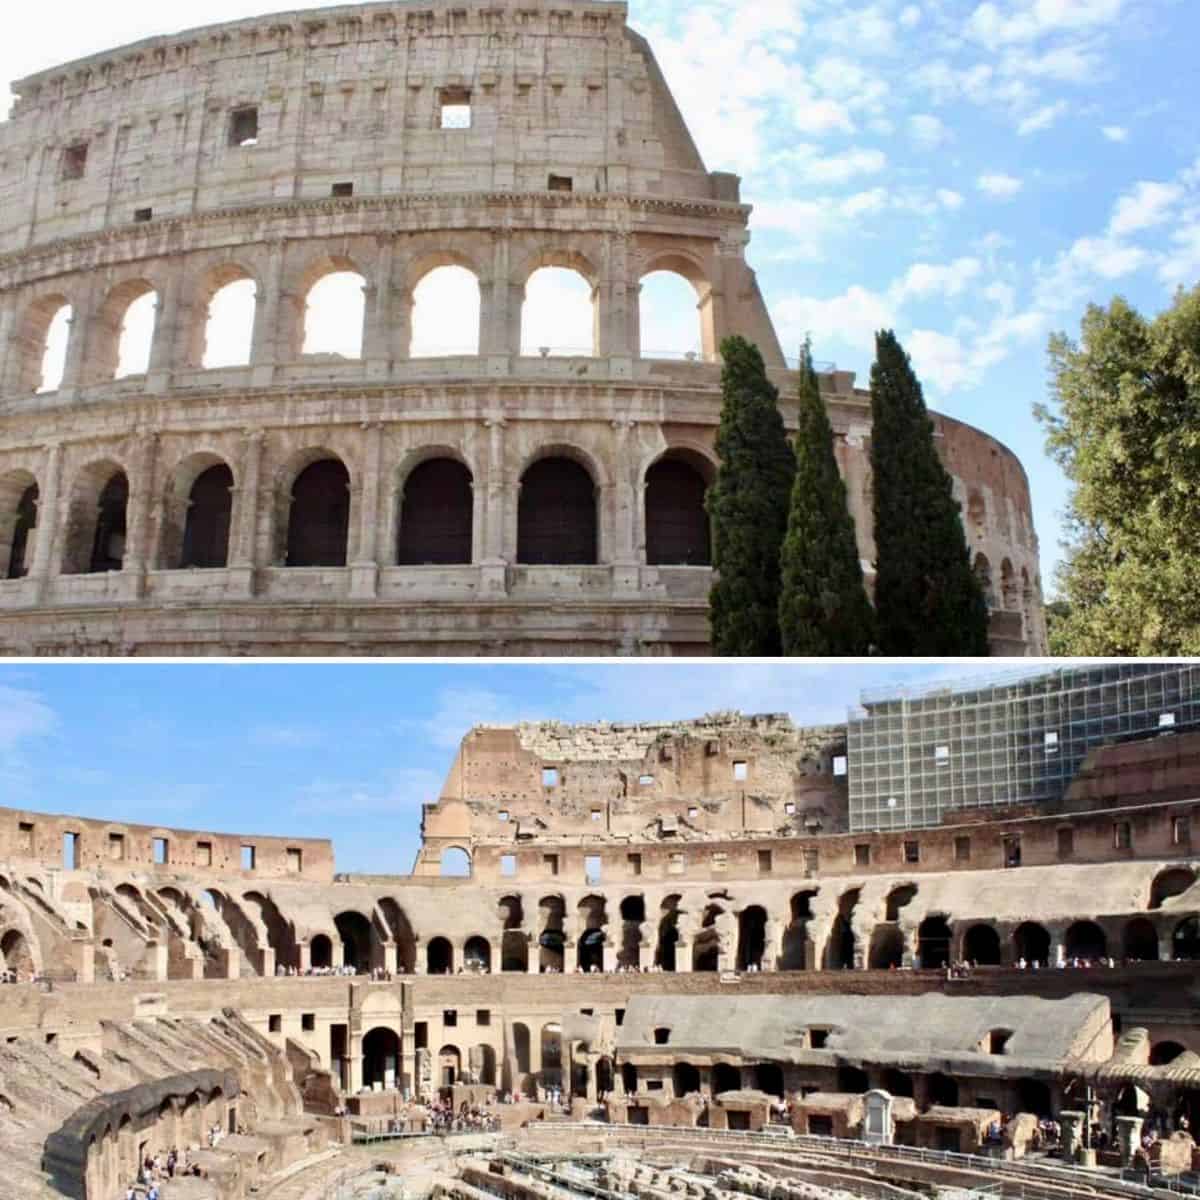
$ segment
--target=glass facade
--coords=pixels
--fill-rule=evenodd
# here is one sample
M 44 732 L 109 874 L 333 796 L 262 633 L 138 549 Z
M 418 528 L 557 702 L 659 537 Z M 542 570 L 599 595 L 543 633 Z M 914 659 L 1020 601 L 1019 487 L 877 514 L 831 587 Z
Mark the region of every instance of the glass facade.
M 952 810 L 1058 800 L 1089 751 L 1102 744 L 1200 726 L 1200 663 L 1122 663 L 1090 667 L 1070 667 L 1020 678 L 1009 676 L 978 685 L 864 694 L 861 711 L 851 715 L 848 727 L 850 829 L 854 832 L 924 827 L 938 824 Z

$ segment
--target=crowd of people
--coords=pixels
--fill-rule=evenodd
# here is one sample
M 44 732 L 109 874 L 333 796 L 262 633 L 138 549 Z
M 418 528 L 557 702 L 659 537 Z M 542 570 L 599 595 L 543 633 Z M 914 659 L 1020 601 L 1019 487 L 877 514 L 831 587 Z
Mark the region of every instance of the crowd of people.
M 415 1131 L 442 1135 L 465 1132 L 498 1132 L 501 1126 L 498 1115 L 476 1105 L 463 1101 L 457 1110 L 449 1100 L 437 1099 L 425 1104 L 417 1104 L 410 1107 L 408 1118 L 403 1119 L 397 1118 L 391 1122 L 391 1132 L 401 1132 L 404 1124 L 420 1126 Z

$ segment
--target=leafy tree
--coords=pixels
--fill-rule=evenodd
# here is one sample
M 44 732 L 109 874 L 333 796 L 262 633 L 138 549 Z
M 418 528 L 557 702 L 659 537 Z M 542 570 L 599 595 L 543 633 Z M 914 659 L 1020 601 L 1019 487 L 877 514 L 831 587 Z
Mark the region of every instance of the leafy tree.
M 1055 628 L 1055 652 L 1076 655 L 1200 655 L 1200 286 L 1189 292 L 1179 291 L 1170 307 L 1149 322 L 1119 297 L 1107 309 L 1091 305 L 1083 319 L 1079 345 L 1060 333 L 1049 340 L 1054 409 L 1039 405 L 1034 410 L 1047 431 L 1047 447 L 1073 484 L 1067 515 L 1066 556 L 1057 580 L 1068 610 Z
M 892 330 L 877 334 L 877 355 L 871 374 L 873 428 L 871 455 L 874 478 L 874 517 L 877 554 L 875 600 L 881 654 L 899 656 L 983 656 L 988 654 L 988 611 L 982 588 L 973 571 L 958 503 L 953 498 L 951 478 L 936 452 L 922 390 L 909 359 Z
M 1066 647 L 1065 630 L 1069 628 L 1069 620 L 1071 613 L 1071 605 L 1060 599 L 1045 603 L 1044 610 L 1047 628 L 1048 653 L 1053 656 L 1069 656 L 1070 652 Z
M 716 445 L 721 464 L 706 501 L 712 529 L 713 563 L 719 575 L 710 593 L 710 619 L 713 653 L 728 656 L 771 656 L 780 654 L 778 615 L 780 584 L 780 553 L 785 531 L 795 462 L 778 405 L 778 391 L 768 378 L 759 348 L 735 335 L 721 342 L 723 403 Z
M 795 443 L 796 474 L 792 490 L 787 531 L 782 552 L 782 589 L 778 617 L 785 656 L 835 657 L 862 656 L 871 650 L 875 618 L 866 594 L 853 520 L 848 507 L 846 491 L 833 451 L 833 432 L 812 363 L 810 347 L 806 342 L 801 363 L 799 425 Z

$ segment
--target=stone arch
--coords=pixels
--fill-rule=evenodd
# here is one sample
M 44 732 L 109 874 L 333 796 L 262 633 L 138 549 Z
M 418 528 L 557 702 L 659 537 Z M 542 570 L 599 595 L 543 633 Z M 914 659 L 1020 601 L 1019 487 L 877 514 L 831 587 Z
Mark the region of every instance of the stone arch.
M 254 916 L 256 924 L 266 931 L 266 944 L 274 954 L 276 964 L 296 964 L 297 958 L 294 931 L 290 922 L 283 916 L 275 902 L 266 894 L 255 891 L 242 893 L 241 902 Z
M 749 905 L 738 914 L 737 969 L 761 968 L 767 948 L 766 938 L 767 916 L 766 910 L 760 905 Z
M 310 943 L 310 965 L 315 969 L 329 968 L 332 964 L 332 941 L 328 935 L 322 933 L 313 936 Z
M 676 1098 L 681 1098 L 691 1093 L 699 1093 L 701 1086 L 701 1079 L 699 1070 L 694 1064 L 685 1062 L 676 1062 L 673 1067 L 672 1074 L 673 1093 Z
M 473 561 L 474 522 L 474 474 L 461 456 L 455 451 L 426 452 L 408 468 L 396 489 L 396 564 L 403 566 L 468 564 Z
M 655 955 L 655 965 L 664 971 L 675 972 L 677 965 L 677 948 L 680 938 L 678 925 L 681 914 L 680 905 L 682 897 L 678 893 L 665 897 L 661 904 Z
M 410 310 L 409 343 L 405 350 L 409 359 L 479 354 L 482 334 L 482 281 L 480 269 L 468 255 L 455 251 L 434 251 L 419 256 L 409 264 L 407 273 Z M 439 293 L 453 294 L 455 305 L 454 324 L 457 338 L 464 327 L 468 335 L 460 342 L 449 343 L 435 330 L 423 307 Z M 468 275 L 473 285 L 473 292 L 467 284 Z
M 88 463 L 76 476 L 70 499 L 63 548 L 63 574 L 89 574 L 121 570 L 124 561 L 129 483 L 125 469 L 114 460 L 104 459 Z
M 1165 1040 L 1153 1043 L 1149 1055 L 1149 1066 L 1163 1066 L 1168 1065 L 1185 1053 L 1187 1049 L 1181 1043 L 1170 1040 Z
M 591 894 L 581 899 L 577 907 L 577 915 L 580 927 L 577 951 L 577 964 L 585 971 L 590 971 L 593 967 L 602 971 L 604 964 L 604 947 L 606 943 L 606 931 L 608 920 L 606 899 L 603 895 Z
M 346 255 L 321 255 L 309 263 L 300 275 L 299 302 L 290 339 L 293 356 L 330 355 L 353 361 L 362 358 L 366 321 L 366 294 L 369 286 L 367 276 L 354 259 Z M 339 324 L 339 334 L 334 338 L 332 330 L 318 328 L 323 322 L 327 323 L 324 312 L 332 299 L 346 310 Z
M 375 963 L 378 940 L 370 919 L 361 912 L 351 909 L 336 914 L 334 923 L 340 937 L 343 949 L 342 964 L 361 973 L 371 970 Z
M 362 1083 L 364 1088 L 373 1089 L 376 1085 L 385 1090 L 392 1090 L 399 1087 L 401 1079 L 401 1042 L 397 1032 L 386 1026 L 376 1026 L 364 1035 L 362 1043 Z
M 1050 1088 L 1045 1082 L 1026 1077 L 1017 1080 L 1018 1111 L 1032 1114 L 1039 1117 L 1049 1117 L 1053 1115 L 1052 1099 Z
M 529 954 L 529 941 L 527 935 L 520 929 L 507 929 L 502 933 L 501 946 L 501 972 L 528 972 Z
M 470 878 L 472 874 L 472 857 L 470 852 L 466 847 L 459 845 L 451 845 L 443 848 L 439 858 L 439 873 L 441 877 L 464 878 Z
M 996 596 L 992 570 L 990 562 L 985 554 L 978 552 L 975 557 L 973 570 L 983 592 L 989 608 L 996 608 Z
M 257 309 L 262 290 L 260 281 L 252 271 L 239 262 L 225 262 L 209 268 L 200 278 L 192 310 L 193 320 L 188 330 L 184 351 L 184 365 L 196 369 L 208 369 L 246 365 L 250 363 Z M 214 347 L 217 336 L 232 337 L 232 329 L 225 327 L 225 317 L 222 310 L 235 295 L 236 288 L 238 321 L 236 353 L 218 353 Z
M 525 1022 L 514 1022 L 512 1026 L 513 1049 L 516 1071 L 523 1076 L 528 1074 L 531 1070 L 531 1037 L 529 1027 Z
M 1160 871 L 1154 878 L 1151 885 L 1148 906 L 1150 910 L 1160 909 L 1167 900 L 1183 894 L 1196 883 L 1196 871 L 1191 867 L 1176 866 Z
M 621 940 L 617 956 L 617 966 L 637 970 L 641 965 L 642 928 L 646 920 L 645 897 L 640 894 L 625 896 L 620 902 L 619 911 L 621 922 Z
M 1001 962 L 1001 947 L 999 935 L 993 926 L 985 923 L 977 923 L 968 928 L 964 936 L 962 956 L 968 962 L 986 966 L 999 966 Z
M 235 477 L 232 468 L 220 454 L 207 450 L 199 450 L 185 457 L 172 472 L 165 490 L 162 528 L 159 550 L 159 566 L 163 569 L 206 569 L 223 568 L 228 564 L 233 495 Z
M 1002 606 L 1005 611 L 1014 611 L 1018 609 L 1018 593 L 1015 572 L 1011 562 L 1006 556 L 1001 563 L 1000 581 Z
M 514 279 L 523 297 L 520 326 L 521 334 L 520 350 L 523 355 L 538 355 L 544 349 L 555 355 L 596 356 L 599 352 L 599 272 L 588 257 L 577 251 L 562 249 L 541 249 L 523 263 Z M 563 313 L 578 305 L 578 326 L 563 332 L 562 337 L 567 344 L 557 345 L 557 322 L 562 320 Z M 573 288 L 578 295 L 572 299 L 566 276 L 555 277 L 540 274 L 548 270 L 570 272 L 583 282 Z M 538 293 L 548 284 L 552 290 L 557 283 L 560 296 L 540 299 Z M 585 303 L 590 303 L 590 328 L 585 328 Z M 556 336 L 549 336 L 552 325 Z
M 1014 958 L 1029 963 L 1037 962 L 1043 966 L 1049 965 L 1051 938 L 1046 928 L 1037 922 L 1027 921 L 1018 925 L 1013 935 Z
M 432 975 L 444 975 L 453 974 L 454 968 L 454 954 L 453 947 L 447 938 L 438 935 L 429 941 L 426 948 L 426 973 Z
M 0 936 L 0 965 L 6 970 L 14 972 L 17 978 L 23 981 L 31 981 L 40 971 L 36 944 L 20 929 L 10 928 Z
M 910 904 L 917 894 L 919 885 L 915 883 L 905 883 L 891 888 L 886 898 L 885 905 L 885 920 L 890 923 L 897 923 L 900 919 L 900 910 Z
M 348 562 L 351 507 L 351 477 L 345 461 L 333 451 L 313 448 L 294 458 L 290 485 L 282 489 L 281 501 L 284 506 L 281 524 L 284 536 L 283 561 L 287 567 L 344 567 Z
M 894 1097 L 914 1098 L 914 1085 L 912 1076 L 895 1068 L 889 1068 L 883 1074 L 882 1085 L 884 1090 Z
M 825 969 L 850 969 L 854 967 L 857 950 L 857 939 L 853 925 L 853 914 L 861 896 L 861 888 L 851 888 L 839 898 L 838 910 L 833 922 L 826 947 Z
M 62 339 L 63 345 L 55 358 L 64 357 L 74 330 L 74 308 L 65 293 L 55 292 L 35 299 L 27 306 L 18 324 L 10 346 L 15 362 L 13 390 L 22 395 L 53 392 L 61 386 L 63 363 L 50 361 L 52 351 L 57 350 L 52 335 L 65 320 L 67 337 Z
M 1177 924 L 1172 932 L 1172 958 L 1177 961 L 1191 961 L 1200 960 L 1200 918 L 1193 915 L 1186 917 Z
M 461 1080 L 462 1072 L 461 1053 L 457 1046 L 449 1043 L 441 1047 L 438 1057 L 440 1086 L 444 1088 L 453 1086 Z
M 86 356 L 86 383 L 101 384 L 123 376 L 143 374 L 148 368 L 153 339 L 157 333 L 158 291 L 154 284 L 144 277 L 124 281 L 111 288 L 90 324 Z M 154 304 L 154 312 L 150 316 L 140 310 L 130 311 L 141 300 L 142 310 Z
M 714 1095 L 720 1095 L 727 1092 L 740 1090 L 742 1085 L 742 1074 L 741 1067 L 736 1064 L 725 1062 L 714 1062 L 711 1071 L 711 1087 Z
M 1131 961 L 1157 961 L 1159 957 L 1158 934 L 1153 922 L 1145 917 L 1136 917 L 1126 923 L 1123 933 L 1123 957 Z
M 959 1086 L 955 1079 L 940 1072 L 936 1072 L 928 1076 L 928 1097 L 931 1105 L 949 1107 L 957 1107 L 959 1103 Z
M 903 964 L 904 952 L 904 936 L 898 925 L 884 922 L 876 925 L 872 932 L 868 956 L 868 967 L 874 970 L 885 970 L 899 967 Z
M 686 251 L 675 249 L 653 254 L 643 263 L 639 272 L 639 344 L 636 350 L 640 358 L 652 357 L 654 351 L 665 351 L 672 357 L 694 351 L 703 361 L 714 361 L 719 337 L 715 322 L 713 289 L 705 265 L 697 258 Z M 685 281 L 691 288 L 696 315 L 690 322 L 694 336 L 694 344 L 687 344 L 655 346 L 653 333 L 648 339 L 646 332 L 651 323 L 647 318 L 647 280 L 656 277 L 672 276 Z M 649 291 L 660 293 L 651 297 L 656 303 L 683 304 L 685 295 L 681 289 L 675 289 L 678 299 L 651 283 Z
M 783 935 L 778 970 L 805 970 L 809 964 L 809 940 L 808 925 L 813 917 L 811 906 L 812 899 L 818 894 L 816 888 L 793 894 L 789 903 L 790 919 Z
M 396 966 L 401 973 L 411 973 L 415 971 L 416 957 L 416 937 L 410 921 L 401 905 L 392 897 L 383 897 L 378 906 L 396 947 Z
M 1095 921 L 1081 920 L 1073 923 L 1067 928 L 1064 939 L 1064 947 L 1067 958 L 1094 959 L 1107 956 L 1107 939 L 1103 930 Z
M 522 471 L 518 505 L 518 563 L 526 565 L 594 565 L 600 561 L 599 501 L 601 488 L 600 477 L 588 455 L 573 449 L 548 448 L 533 457 Z
M 486 973 L 490 973 L 492 964 L 492 957 L 491 946 L 488 940 L 480 935 L 473 935 L 465 941 L 463 949 L 463 963 L 464 969 Z
M 924 919 L 918 927 L 918 955 L 922 969 L 941 969 L 949 964 L 951 956 L 952 932 L 948 921 L 944 915 L 932 914 Z
M 539 900 L 539 969 L 541 973 L 562 972 L 564 964 L 564 945 L 565 901 L 561 895 L 548 895 Z
M 32 564 L 34 548 L 33 534 L 37 524 L 39 491 L 36 478 L 30 471 L 18 468 L 0 474 L 0 580 L 21 578 L 28 574 Z
M 708 457 L 690 449 L 672 448 L 655 460 L 645 472 L 643 489 L 646 563 L 651 566 L 662 565 L 711 566 L 711 535 L 705 497 L 715 477 L 716 466 Z
M 481 1085 L 488 1086 L 497 1086 L 497 1062 L 495 1048 L 487 1043 L 479 1043 L 470 1051 L 470 1056 L 476 1075 L 476 1082 Z

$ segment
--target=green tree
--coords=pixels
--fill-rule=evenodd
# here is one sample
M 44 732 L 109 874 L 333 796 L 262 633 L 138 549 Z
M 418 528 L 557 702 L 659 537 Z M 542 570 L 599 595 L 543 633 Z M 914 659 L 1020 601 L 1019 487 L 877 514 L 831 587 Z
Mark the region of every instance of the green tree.
M 805 343 L 800 371 L 798 432 L 794 443 L 796 466 L 787 530 L 782 552 L 782 588 L 779 617 L 783 653 L 788 656 L 843 657 L 867 655 L 873 644 L 874 616 L 865 588 L 853 519 L 849 511 L 845 487 L 833 452 L 833 432 L 812 363 L 810 347 Z
M 780 553 L 785 531 L 795 462 L 778 405 L 778 391 L 768 378 L 759 348 L 735 335 L 721 342 L 723 403 L 716 444 L 721 466 L 705 501 L 712 528 L 713 564 L 719 574 L 710 594 L 710 619 L 713 653 L 728 656 L 772 656 L 780 654 L 778 615 L 780 584 Z
M 938 456 L 921 386 L 899 341 L 891 330 L 877 334 L 877 353 L 871 376 L 873 426 L 871 456 L 874 478 L 874 519 L 877 556 L 875 602 L 880 653 L 897 656 L 983 656 L 988 654 L 988 611 L 982 588 L 973 571 L 959 508 L 952 494 L 952 480 Z
M 1091 305 L 1083 319 L 1079 345 L 1060 333 L 1049 339 L 1053 408 L 1038 405 L 1034 410 L 1047 431 L 1047 447 L 1073 484 L 1067 511 L 1066 555 L 1057 582 L 1068 609 L 1055 628 L 1055 652 L 1076 655 L 1200 655 L 1200 289 L 1178 292 L 1171 306 L 1149 322 L 1119 297 L 1107 309 Z

